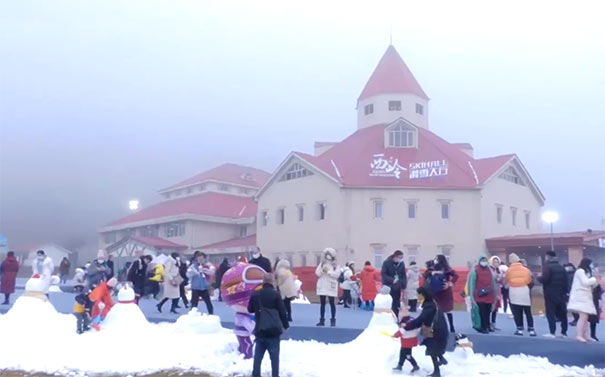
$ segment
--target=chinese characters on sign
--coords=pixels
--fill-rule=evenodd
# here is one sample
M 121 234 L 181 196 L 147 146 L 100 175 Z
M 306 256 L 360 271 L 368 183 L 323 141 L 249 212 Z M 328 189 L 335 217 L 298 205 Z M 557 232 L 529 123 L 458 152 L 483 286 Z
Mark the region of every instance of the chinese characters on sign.
M 409 169 L 402 166 L 397 158 L 390 157 L 386 158 L 384 154 L 373 154 L 373 160 L 370 165 L 371 169 L 370 176 L 375 177 L 393 177 L 400 180 L 402 170 L 403 171 L 409 171 L 409 179 L 420 179 L 444 176 L 448 175 L 448 164 L 446 160 L 439 160 L 423 162 L 413 162 L 409 164 Z
M 374 159 L 369 166 L 373 169 L 369 176 L 380 177 L 394 177 L 399 180 L 401 172 L 407 170 L 406 168 L 402 167 L 399 163 L 398 159 L 393 159 L 391 156 L 388 160 L 384 158 L 384 154 L 375 154 Z
M 448 175 L 448 163 L 444 160 L 438 160 L 436 161 L 422 162 L 418 162 L 410 163 L 409 178 L 412 179 L 418 179 L 435 177 Z

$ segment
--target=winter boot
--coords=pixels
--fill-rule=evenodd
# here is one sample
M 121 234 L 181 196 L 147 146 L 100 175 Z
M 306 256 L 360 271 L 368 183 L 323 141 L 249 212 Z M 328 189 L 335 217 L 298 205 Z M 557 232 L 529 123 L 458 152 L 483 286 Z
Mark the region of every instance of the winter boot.
M 158 311 L 158 312 L 162 313 L 162 303 L 160 303 L 156 305 L 156 307 Z
M 370 302 L 368 310 L 371 311 L 375 310 L 374 309 L 374 303 L 372 302 Z
M 316 326 L 321 327 L 325 326 L 325 320 L 324 318 L 320 318 L 319 322 L 316 325 Z
M 439 359 L 439 365 L 442 366 L 447 365 L 448 363 L 448 361 L 442 356 L 440 356 Z
M 330 321 L 330 325 L 331 327 L 335 327 L 336 325 L 336 319 L 334 318 L 333 317 Z
M 395 367 L 394 366 L 393 371 L 402 371 L 402 367 L 403 366 L 399 365 Z
M 418 365 L 414 365 L 410 373 L 413 373 L 419 370 L 420 369 Z
M 360 307 L 361 310 L 366 310 L 366 303 L 364 302 L 363 301 Z

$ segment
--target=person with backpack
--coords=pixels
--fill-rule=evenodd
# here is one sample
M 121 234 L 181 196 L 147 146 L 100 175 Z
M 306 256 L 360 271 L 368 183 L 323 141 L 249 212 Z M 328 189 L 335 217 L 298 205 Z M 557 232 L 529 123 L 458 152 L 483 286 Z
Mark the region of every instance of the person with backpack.
M 263 277 L 263 283 L 262 287 L 259 291 L 255 291 L 250 298 L 247 309 L 249 313 L 255 313 L 255 326 L 254 330 L 255 340 L 255 344 L 252 377 L 261 377 L 261 365 L 265 352 L 268 351 L 271 361 L 272 376 L 279 377 L 279 367 L 280 337 L 284 330 L 288 330 L 289 324 L 284 304 L 279 294 L 274 287 L 274 276 L 270 273 L 266 273 Z
M 459 278 L 458 274 L 451 268 L 445 256 L 440 254 L 439 253 L 434 261 L 434 265 L 430 281 L 431 291 L 434 301 L 441 312 L 446 314 L 448 320 L 450 333 L 455 333 L 455 329 L 453 319 L 454 300 L 453 295 L 453 286 Z
M 421 303 L 422 311 L 419 316 L 405 325 L 405 330 L 421 329 L 421 334 L 424 338 L 422 345 L 426 346 L 426 355 L 430 355 L 433 365 L 435 371 L 427 377 L 440 377 L 440 366 L 447 365 L 447 361 L 443 356 L 446 350 L 448 335 L 448 329 L 444 314 L 438 308 L 434 301 L 430 290 L 425 287 L 420 287 L 417 291 L 419 302 Z
M 354 267 L 354 262 L 348 262 L 345 266 L 341 271 L 338 281 L 343 292 L 342 301 L 344 308 L 350 308 L 350 305 L 352 305 L 352 299 L 351 292 L 352 286 L 355 282 Z

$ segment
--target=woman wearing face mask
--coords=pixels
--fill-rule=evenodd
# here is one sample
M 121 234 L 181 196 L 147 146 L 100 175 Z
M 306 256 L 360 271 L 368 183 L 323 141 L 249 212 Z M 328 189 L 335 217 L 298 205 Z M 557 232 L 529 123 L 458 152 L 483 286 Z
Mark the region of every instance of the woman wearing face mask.
M 579 319 L 576 326 L 576 340 L 584 343 L 588 341 L 591 342 L 595 341 L 588 336 L 588 315 L 596 315 L 596 309 L 593 300 L 593 295 L 592 290 L 597 284 L 597 279 L 593 276 L 592 269 L 592 263 L 590 259 L 584 257 L 575 273 L 569 299 L 568 310 L 579 314 Z
M 492 272 L 489 266 L 486 256 L 480 256 L 478 263 L 469 273 L 468 284 L 469 295 L 473 306 L 472 313 L 478 311 L 478 320 L 472 322 L 474 329 L 483 334 L 488 334 L 490 329 L 490 314 L 492 306 L 496 300 L 496 293 L 497 285 Z
M 317 267 L 315 272 L 318 279 L 316 288 L 316 292 L 320 299 L 320 319 L 316 326 L 325 326 L 325 314 L 326 298 L 330 301 L 331 316 L 330 324 L 333 328 L 336 324 L 336 318 L 335 320 L 336 310 L 335 299 L 338 294 L 338 279 L 340 275 L 336 262 L 336 251 L 332 248 L 327 248 L 323 251 L 320 264 Z
M 405 265 L 403 261 L 403 253 L 401 250 L 397 250 L 384 261 L 381 270 L 382 284 L 389 287 L 392 298 L 392 310 L 396 317 L 399 318 L 399 312 L 401 304 L 401 291 L 407 287 L 407 279 L 405 271 Z
M 439 310 L 434 302 L 430 290 L 424 287 L 417 288 L 418 302 L 421 303 L 422 311 L 418 317 L 406 324 L 405 329 L 410 330 L 421 328 L 424 339 L 422 344 L 426 346 L 426 355 L 430 355 L 434 368 L 434 372 L 428 377 L 440 377 L 440 365 L 447 365 L 447 360 L 443 356 L 445 352 L 448 338 L 448 330 L 444 314 Z
M 455 333 L 455 331 L 452 312 L 454 307 L 453 291 L 453 287 L 459 277 L 457 273 L 451 268 L 445 256 L 443 255 L 438 255 L 434 261 L 434 268 L 431 276 L 435 278 L 439 277 L 439 282 L 443 282 L 442 287 L 439 287 L 433 290 L 434 301 L 441 312 L 446 313 L 449 324 L 449 329 L 451 333 Z

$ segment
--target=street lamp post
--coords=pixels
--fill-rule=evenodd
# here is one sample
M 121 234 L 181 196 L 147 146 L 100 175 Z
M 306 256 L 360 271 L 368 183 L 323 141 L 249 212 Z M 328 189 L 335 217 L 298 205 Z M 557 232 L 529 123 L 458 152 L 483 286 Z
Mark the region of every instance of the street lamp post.
M 559 217 L 558 213 L 554 211 L 547 211 L 542 214 L 542 220 L 546 223 L 550 225 L 551 245 L 551 250 L 554 251 L 554 234 L 553 229 L 554 223 L 558 221 Z

